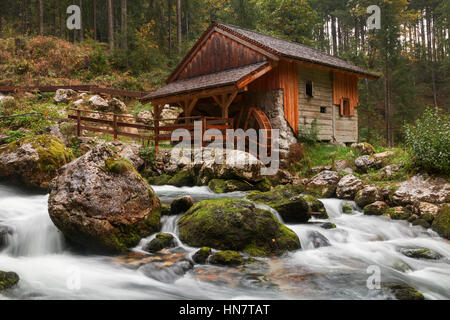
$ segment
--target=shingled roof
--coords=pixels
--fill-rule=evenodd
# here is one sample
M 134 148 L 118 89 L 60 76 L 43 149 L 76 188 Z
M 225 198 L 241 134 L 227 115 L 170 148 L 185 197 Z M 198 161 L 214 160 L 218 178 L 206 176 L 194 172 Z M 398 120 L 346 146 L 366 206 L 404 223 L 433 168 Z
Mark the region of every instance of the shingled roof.
M 231 25 L 216 22 L 214 25 L 219 28 L 262 48 L 278 56 L 309 62 L 336 68 L 360 74 L 378 78 L 378 76 L 348 62 L 308 46 L 298 43 L 274 37 L 264 34 L 246 29 Z
M 243 67 L 231 69 L 212 74 L 208 74 L 192 78 L 175 81 L 142 98 L 142 100 L 150 100 L 158 98 L 203 90 L 213 88 L 223 87 L 231 85 L 236 85 L 241 79 L 265 66 L 269 64 L 267 61 L 254 64 Z

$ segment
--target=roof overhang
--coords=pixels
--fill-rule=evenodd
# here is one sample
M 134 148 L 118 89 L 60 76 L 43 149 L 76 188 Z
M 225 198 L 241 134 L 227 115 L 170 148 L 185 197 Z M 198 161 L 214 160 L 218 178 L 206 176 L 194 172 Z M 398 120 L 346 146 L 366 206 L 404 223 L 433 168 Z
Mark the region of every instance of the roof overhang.
M 272 70 L 274 64 L 267 61 L 239 68 L 230 69 L 216 73 L 204 75 L 192 78 L 175 81 L 142 98 L 141 101 L 146 102 L 151 102 L 155 104 L 172 103 L 182 101 L 193 98 L 202 99 L 200 98 L 211 97 L 220 94 L 246 90 L 247 85 Z

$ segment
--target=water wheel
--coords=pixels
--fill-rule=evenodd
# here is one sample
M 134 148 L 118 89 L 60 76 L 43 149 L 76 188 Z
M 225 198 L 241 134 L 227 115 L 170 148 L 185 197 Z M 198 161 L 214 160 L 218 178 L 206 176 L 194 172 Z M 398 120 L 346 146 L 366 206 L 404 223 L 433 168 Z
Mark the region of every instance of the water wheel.
M 257 133 L 258 137 L 258 141 L 252 141 L 248 140 L 246 144 L 246 149 L 248 152 L 248 143 L 252 142 L 257 144 L 261 154 L 261 148 L 267 148 L 267 155 L 271 156 L 270 155 L 271 151 L 272 127 L 270 121 L 267 116 L 262 110 L 257 108 L 253 106 L 241 108 L 237 117 L 235 117 L 235 128 L 241 128 L 245 131 L 249 129 L 255 129 Z M 261 134 L 265 138 L 265 143 L 261 144 L 259 142 Z

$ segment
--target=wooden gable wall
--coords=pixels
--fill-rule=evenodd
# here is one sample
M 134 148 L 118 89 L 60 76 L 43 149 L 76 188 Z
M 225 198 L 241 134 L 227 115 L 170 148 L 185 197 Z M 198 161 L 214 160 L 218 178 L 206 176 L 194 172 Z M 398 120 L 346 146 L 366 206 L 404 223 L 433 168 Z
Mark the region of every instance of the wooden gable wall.
M 270 90 L 275 89 L 284 89 L 284 110 L 285 118 L 295 133 L 298 131 L 298 71 L 297 64 L 294 62 L 290 62 L 282 59 L 275 68 L 249 85 L 248 90 L 253 92 Z
M 261 62 L 267 60 L 265 56 L 247 47 L 236 41 L 229 38 L 224 35 L 214 31 L 206 40 L 185 67 L 181 71 L 177 79 L 184 79 L 217 72 Z
M 333 93 L 333 104 L 337 105 L 341 105 L 341 99 L 345 98 L 349 99 L 350 105 L 350 112 L 353 117 L 354 113 L 354 109 L 359 105 L 358 94 L 358 77 L 355 75 L 347 74 L 336 72 L 334 72 Z

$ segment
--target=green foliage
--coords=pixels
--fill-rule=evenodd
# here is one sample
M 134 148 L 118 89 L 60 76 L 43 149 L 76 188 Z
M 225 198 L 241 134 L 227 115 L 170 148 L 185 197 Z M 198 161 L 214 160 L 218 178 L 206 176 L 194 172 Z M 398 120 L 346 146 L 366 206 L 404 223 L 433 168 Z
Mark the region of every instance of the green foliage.
M 405 133 L 406 146 L 412 154 L 414 163 L 422 169 L 446 174 L 450 176 L 450 120 L 448 116 L 437 112 L 431 108 L 427 108 L 421 118 L 416 120 L 415 125 L 406 125 L 404 129 Z
M 156 152 L 154 147 L 152 146 L 142 146 L 139 150 L 139 156 L 144 160 L 146 165 L 153 165 L 155 164 L 156 156 Z
M 104 50 L 103 50 L 99 47 L 97 47 L 94 52 L 90 59 L 89 70 L 95 74 L 98 75 L 108 74 L 110 71 L 110 67 L 109 63 L 108 58 Z
M 8 139 L 5 141 L 8 143 L 10 143 L 25 137 L 28 135 L 29 135 L 29 133 L 22 131 L 9 131 L 8 133 L 7 131 Z
M 317 143 L 318 139 L 318 136 L 320 129 L 318 125 L 317 119 L 314 119 L 311 124 L 310 127 L 302 125 L 299 125 L 298 136 L 298 142 L 303 143 L 305 143 L 309 145 L 313 145 Z

